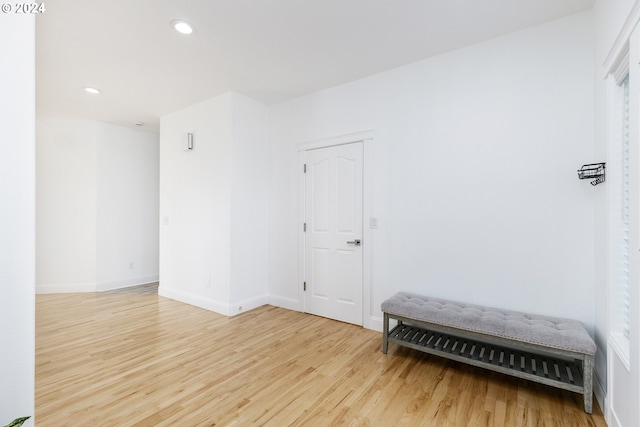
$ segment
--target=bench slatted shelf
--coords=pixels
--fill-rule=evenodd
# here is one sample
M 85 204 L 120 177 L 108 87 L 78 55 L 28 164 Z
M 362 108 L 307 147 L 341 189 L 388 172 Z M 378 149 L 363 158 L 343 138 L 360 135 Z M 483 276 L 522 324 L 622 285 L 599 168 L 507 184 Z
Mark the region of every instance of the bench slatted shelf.
M 443 334 L 438 335 L 439 339 L 434 339 L 435 333 L 427 329 L 403 324 L 399 324 L 389 332 L 388 342 L 401 345 L 435 355 L 440 355 L 458 361 L 527 379 L 538 381 L 538 378 L 531 378 L 531 376 L 550 379 L 550 381 L 562 383 L 558 387 L 571 391 L 581 393 L 584 384 L 581 372 L 582 367 L 577 362 L 551 358 L 546 359 L 546 366 L 551 367 L 551 371 L 544 369 L 544 364 L 540 356 L 534 353 L 522 352 L 515 352 L 510 349 L 496 346 L 478 341 L 474 341 L 451 335 Z M 556 372 L 560 373 L 560 377 L 556 377 Z M 566 369 L 570 369 L 571 377 Z M 445 341 L 447 346 L 442 347 Z M 436 342 L 441 343 L 436 347 Z M 469 353 L 474 348 L 473 354 Z
M 382 350 L 386 354 L 390 343 L 524 379 L 548 385 L 584 395 L 584 411 L 592 413 L 592 373 L 595 344 L 580 322 L 565 319 L 534 315 L 460 303 L 402 292 L 382 303 L 384 317 Z M 392 319 L 397 321 L 397 325 L 390 329 L 390 323 Z

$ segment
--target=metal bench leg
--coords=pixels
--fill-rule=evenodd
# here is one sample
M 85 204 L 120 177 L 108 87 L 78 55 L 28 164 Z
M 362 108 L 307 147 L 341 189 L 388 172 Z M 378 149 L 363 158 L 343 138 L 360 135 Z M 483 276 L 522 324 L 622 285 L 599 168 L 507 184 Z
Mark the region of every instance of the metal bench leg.
M 593 395 L 593 365 L 594 357 L 591 355 L 585 355 L 583 361 L 583 371 L 584 393 L 584 409 L 586 413 L 590 414 L 592 413 Z
M 383 313 L 383 327 L 382 346 L 382 350 L 384 354 L 387 354 L 388 348 L 388 344 L 389 322 L 389 317 L 387 313 Z

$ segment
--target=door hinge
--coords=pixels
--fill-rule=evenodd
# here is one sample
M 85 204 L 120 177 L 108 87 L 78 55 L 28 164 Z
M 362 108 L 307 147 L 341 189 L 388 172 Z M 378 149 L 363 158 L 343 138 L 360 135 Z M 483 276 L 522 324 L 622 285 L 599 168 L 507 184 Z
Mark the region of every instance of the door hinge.
M 303 166 L 303 173 L 306 173 L 307 171 L 307 166 L 305 163 Z
M 306 225 L 306 221 L 304 224 L 303 222 L 303 232 L 306 232 L 306 227 L 307 229 Z
M 306 291 L 306 282 L 307 281 L 303 282 L 303 291 Z

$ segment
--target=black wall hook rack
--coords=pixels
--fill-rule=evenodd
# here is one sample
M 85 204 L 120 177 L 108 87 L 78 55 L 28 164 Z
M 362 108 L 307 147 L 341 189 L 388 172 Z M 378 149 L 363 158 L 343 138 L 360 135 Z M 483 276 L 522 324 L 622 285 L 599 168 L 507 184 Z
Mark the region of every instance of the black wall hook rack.
M 579 179 L 593 179 L 591 183 L 592 187 L 604 182 L 605 182 L 605 163 L 594 163 L 592 164 L 586 164 L 581 167 L 578 171 L 578 175 Z

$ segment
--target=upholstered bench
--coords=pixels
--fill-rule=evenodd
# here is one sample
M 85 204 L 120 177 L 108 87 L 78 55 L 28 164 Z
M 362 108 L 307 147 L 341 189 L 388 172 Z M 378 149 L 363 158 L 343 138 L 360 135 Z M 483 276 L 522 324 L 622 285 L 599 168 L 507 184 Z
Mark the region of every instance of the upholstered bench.
M 592 413 L 592 371 L 596 345 L 582 324 L 573 320 L 523 313 L 456 302 L 401 292 L 383 302 L 381 307 L 384 314 L 382 351 L 386 354 L 390 342 L 417 350 L 536 382 L 583 394 L 585 412 Z M 398 323 L 393 329 L 389 330 L 391 318 Z

